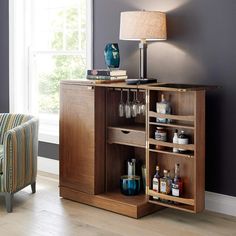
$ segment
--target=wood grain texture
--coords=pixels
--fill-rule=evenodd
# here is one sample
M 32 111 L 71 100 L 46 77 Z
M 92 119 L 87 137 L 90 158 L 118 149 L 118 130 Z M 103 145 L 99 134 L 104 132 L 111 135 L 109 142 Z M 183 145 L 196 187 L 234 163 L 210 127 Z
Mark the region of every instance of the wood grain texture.
M 105 91 L 101 88 L 96 88 L 88 86 L 61 84 L 60 129 L 60 185 L 69 187 L 91 194 L 96 194 L 104 192 L 105 184 L 105 121 Z
M 66 85 L 62 84 L 60 92 L 60 143 L 59 147 L 60 153 L 60 186 L 67 186 L 87 193 L 94 194 L 95 192 L 95 125 L 94 121 L 95 117 L 94 104 L 94 100 L 95 96 L 94 89 L 90 89 L 86 86 L 80 86 Z
M 149 143 L 153 145 L 159 145 L 161 146 L 175 148 L 173 147 L 178 148 L 180 148 L 192 151 L 194 151 L 195 147 L 194 144 L 176 144 L 168 142 L 160 141 L 158 141 L 154 139 L 149 139 Z
M 157 191 L 149 190 L 148 193 L 150 196 L 159 197 L 159 198 L 167 200 L 176 202 L 181 203 L 188 205 L 194 206 L 195 204 L 194 200 L 193 198 L 189 198 L 175 197 L 173 196 L 160 193 L 155 192 Z
M 195 210 L 197 212 L 201 212 L 205 207 L 205 91 L 196 91 L 195 94 L 195 125 L 196 129 L 195 134 L 195 166 L 194 175 L 196 184 L 195 187 L 195 197 L 196 201 Z
M 95 175 L 95 194 L 103 193 L 105 190 L 105 157 L 106 153 L 105 148 L 106 148 L 106 144 L 105 139 L 106 141 L 106 94 L 105 89 L 97 87 L 95 87 L 95 101 L 92 102 L 96 105 L 94 105 L 95 113 L 95 145 L 95 157 L 94 161 Z
M 149 117 L 151 117 L 164 118 L 173 120 L 188 121 L 194 121 L 194 116 L 188 115 L 190 116 L 184 115 L 174 115 L 166 114 L 162 114 L 155 112 L 150 111 L 149 113 Z
M 83 193 L 79 191 L 73 190 L 63 187 L 60 190 L 60 195 L 64 195 L 64 198 L 76 201 L 83 203 L 100 208 L 117 213 L 128 216 L 134 218 L 139 218 L 146 215 L 154 212 L 162 208 L 158 206 L 153 206 L 152 204 L 148 203 L 145 195 L 144 194 L 132 197 L 127 197 L 116 191 L 106 193 L 97 195 L 90 195 Z

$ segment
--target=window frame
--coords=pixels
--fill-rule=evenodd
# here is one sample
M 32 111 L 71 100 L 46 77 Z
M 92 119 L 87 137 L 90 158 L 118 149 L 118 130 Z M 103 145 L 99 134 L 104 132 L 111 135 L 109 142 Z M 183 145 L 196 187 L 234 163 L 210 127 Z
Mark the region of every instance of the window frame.
M 17 57 L 17 49 L 18 51 L 20 46 L 16 47 L 16 31 L 17 27 L 16 24 L 20 24 L 16 20 L 15 16 L 16 12 L 16 4 L 20 4 L 18 0 L 9 0 L 9 97 L 10 103 L 9 105 L 11 113 L 15 113 L 19 112 L 24 113 L 32 113 L 32 110 L 30 110 L 31 94 L 30 88 L 32 89 L 33 87 L 30 80 L 30 56 L 31 56 L 30 47 L 28 47 L 28 41 L 30 36 L 24 32 L 25 37 L 21 42 L 21 44 L 24 44 L 24 50 L 21 51 L 21 55 L 24 54 L 24 59 L 21 63 L 21 66 L 18 65 L 16 57 Z M 93 68 L 93 0 L 86 0 L 86 21 L 87 25 L 86 32 L 87 37 L 86 40 L 87 47 L 86 48 L 86 58 L 87 68 Z M 59 144 L 59 133 L 55 132 L 50 133 L 42 132 L 39 128 L 39 141 L 50 143 Z M 20 23 L 24 26 L 24 30 L 30 26 L 26 24 L 28 16 L 25 13 L 25 7 L 28 6 L 24 3 L 28 0 L 22 0 L 23 6 L 20 6 L 22 11 L 22 17 L 23 21 Z M 25 96 L 22 96 L 20 107 L 18 102 L 16 102 L 17 93 L 21 93 Z M 15 76 L 15 75 L 20 73 L 21 80 L 19 81 Z M 46 120 L 43 120 L 44 124 L 47 124 Z M 52 122 L 48 120 L 48 126 Z

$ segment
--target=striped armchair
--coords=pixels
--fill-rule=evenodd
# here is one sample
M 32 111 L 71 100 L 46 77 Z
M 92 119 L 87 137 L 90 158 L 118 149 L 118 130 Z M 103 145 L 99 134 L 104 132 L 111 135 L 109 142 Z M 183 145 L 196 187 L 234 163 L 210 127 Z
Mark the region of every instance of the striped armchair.
M 29 185 L 31 185 L 32 191 L 35 194 L 36 186 L 37 160 L 38 150 L 38 120 L 32 116 L 20 114 L 14 114 L 0 113 L 0 194 L 5 196 L 6 206 L 7 212 L 12 212 L 12 204 L 14 193 L 20 190 Z

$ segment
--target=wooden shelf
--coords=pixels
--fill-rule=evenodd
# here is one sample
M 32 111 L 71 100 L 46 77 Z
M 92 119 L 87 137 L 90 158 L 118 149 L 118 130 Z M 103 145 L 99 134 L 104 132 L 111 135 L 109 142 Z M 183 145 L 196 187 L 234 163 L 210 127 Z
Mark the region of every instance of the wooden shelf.
M 139 206 L 147 203 L 147 197 L 144 193 L 140 193 L 139 195 L 132 196 L 128 196 L 124 195 L 119 191 L 121 190 L 116 190 L 113 192 L 108 192 L 103 194 L 99 194 L 99 197 L 109 199 L 113 201 L 129 205 L 134 206 Z
M 193 151 L 195 150 L 194 144 L 176 144 L 168 142 L 158 141 L 154 139 L 149 138 L 151 139 L 149 139 L 149 144 L 156 145 L 157 145 L 173 148 L 179 148 L 188 150 Z
M 143 124 L 144 125 L 140 124 L 135 124 L 133 125 L 127 125 L 113 126 L 109 126 L 108 129 L 111 128 L 109 129 L 114 129 L 128 131 L 136 131 L 145 132 L 145 125 Z
M 149 189 L 148 191 L 148 195 L 154 197 L 158 197 L 162 199 L 171 201 L 180 203 L 193 206 L 195 205 L 195 203 L 194 199 L 190 198 L 175 197 L 173 196 L 160 193 L 158 193 L 154 191 Z
M 110 144 L 115 144 L 128 146 L 142 148 L 146 148 L 146 146 L 132 143 L 128 143 L 119 141 L 114 141 L 108 140 L 107 143 Z
M 194 153 L 189 154 L 175 153 L 170 151 L 162 150 L 153 149 L 149 149 L 150 152 L 153 152 L 165 154 L 170 156 L 174 156 L 182 158 L 188 158 L 193 159 L 194 157 Z
M 192 213 L 195 213 L 194 206 L 187 205 L 181 204 L 177 205 L 166 203 L 161 202 L 157 200 L 150 200 L 147 202 L 154 204 L 161 206 L 162 206 L 175 209 L 184 211 Z
M 149 125 L 161 126 L 173 128 L 177 128 L 188 129 L 194 130 L 196 128 L 192 125 L 183 124 L 167 123 L 163 123 L 153 122 L 149 122 Z
M 190 115 L 178 115 L 162 114 L 152 111 L 149 111 L 149 117 L 153 117 L 164 118 L 173 120 L 188 121 L 192 121 L 193 123 L 194 119 L 194 116 Z

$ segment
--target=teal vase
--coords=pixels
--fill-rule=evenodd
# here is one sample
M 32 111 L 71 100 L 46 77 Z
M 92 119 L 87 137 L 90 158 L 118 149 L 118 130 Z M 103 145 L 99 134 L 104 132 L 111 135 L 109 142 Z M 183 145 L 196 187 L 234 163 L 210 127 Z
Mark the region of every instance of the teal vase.
M 107 68 L 111 69 L 114 68 L 119 68 L 120 64 L 120 57 L 119 48 L 117 43 L 110 43 L 105 46 L 104 53 L 105 61 Z

